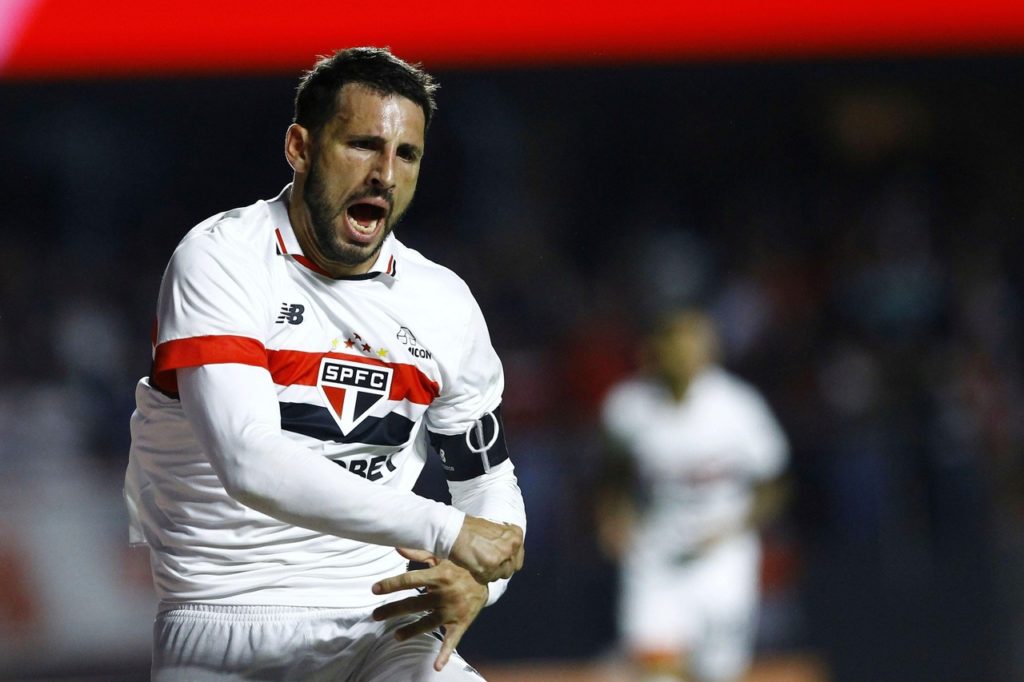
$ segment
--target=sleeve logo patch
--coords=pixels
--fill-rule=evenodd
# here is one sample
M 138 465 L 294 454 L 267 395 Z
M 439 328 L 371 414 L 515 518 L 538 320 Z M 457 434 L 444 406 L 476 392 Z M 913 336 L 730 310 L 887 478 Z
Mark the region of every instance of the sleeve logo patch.
M 318 375 L 317 386 L 325 402 L 343 434 L 347 435 L 367 417 L 371 408 L 390 395 L 394 372 L 391 367 L 371 365 L 326 357 L 322 359 Z

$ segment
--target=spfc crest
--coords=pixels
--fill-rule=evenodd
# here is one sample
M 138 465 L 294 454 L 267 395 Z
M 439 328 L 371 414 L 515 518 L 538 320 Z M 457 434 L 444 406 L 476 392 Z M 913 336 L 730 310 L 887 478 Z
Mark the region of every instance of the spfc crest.
M 389 395 L 393 377 L 393 368 L 325 357 L 321 361 L 317 385 L 324 400 L 343 434 L 347 435 L 364 420 L 371 408 Z

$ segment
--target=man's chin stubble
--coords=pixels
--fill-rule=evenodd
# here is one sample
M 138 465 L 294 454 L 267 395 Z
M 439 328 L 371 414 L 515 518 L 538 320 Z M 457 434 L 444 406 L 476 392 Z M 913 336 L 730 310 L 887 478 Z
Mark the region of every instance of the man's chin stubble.
M 382 238 L 370 248 L 361 248 L 337 242 L 335 237 L 324 249 L 324 242 L 320 239 L 320 250 L 324 257 L 330 262 L 347 267 L 354 267 L 371 262 L 376 258 L 380 251 L 384 240 Z

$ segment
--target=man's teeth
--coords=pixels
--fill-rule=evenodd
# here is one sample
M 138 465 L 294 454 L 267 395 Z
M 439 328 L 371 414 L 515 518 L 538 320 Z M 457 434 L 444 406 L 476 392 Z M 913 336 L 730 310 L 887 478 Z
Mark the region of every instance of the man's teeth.
M 373 220 L 365 225 L 361 224 L 350 216 L 347 216 L 350 224 L 353 228 L 361 232 L 369 233 L 374 231 L 377 227 L 380 219 Z

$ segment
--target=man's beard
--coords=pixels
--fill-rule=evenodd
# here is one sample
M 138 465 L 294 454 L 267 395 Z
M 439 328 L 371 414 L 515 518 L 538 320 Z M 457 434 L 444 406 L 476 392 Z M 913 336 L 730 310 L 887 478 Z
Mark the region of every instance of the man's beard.
M 373 261 L 380 252 L 383 243 L 403 214 L 393 215 L 393 195 L 385 190 L 370 188 L 356 195 L 348 197 L 349 201 L 372 197 L 382 197 L 389 203 L 389 209 L 385 218 L 386 222 L 374 244 L 361 246 L 348 244 L 339 239 L 334 223 L 339 216 L 344 220 L 345 203 L 335 209 L 328 200 L 317 163 L 312 163 L 303 190 L 303 199 L 308 209 L 315 240 L 322 256 L 329 261 L 352 267 Z

